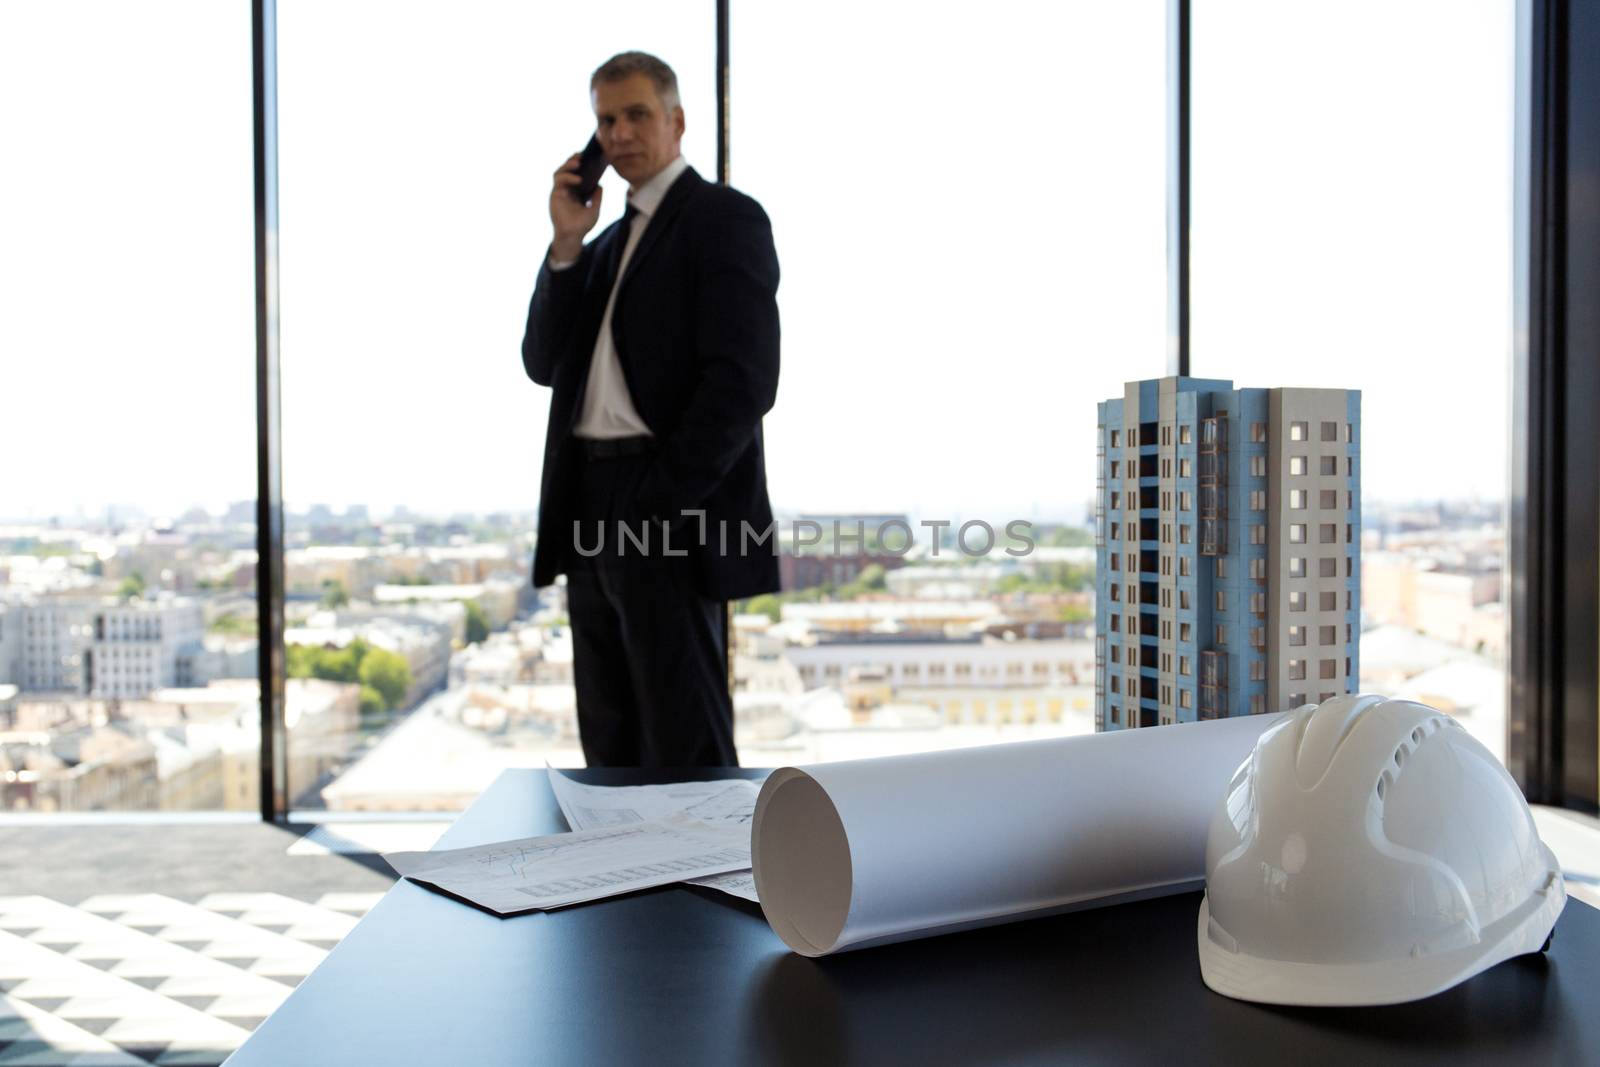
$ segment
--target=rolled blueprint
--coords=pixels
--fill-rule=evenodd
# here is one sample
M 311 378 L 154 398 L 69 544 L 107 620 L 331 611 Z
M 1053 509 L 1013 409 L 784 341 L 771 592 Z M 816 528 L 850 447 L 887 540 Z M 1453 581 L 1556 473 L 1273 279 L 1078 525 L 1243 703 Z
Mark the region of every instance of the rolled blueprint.
M 758 797 L 752 824 L 753 873 L 761 906 L 773 930 L 795 953 L 814 956 L 1202 887 L 1208 821 L 1234 770 L 1249 756 L 1259 736 L 1282 716 L 1262 715 L 1030 742 L 778 769 L 768 777 Z

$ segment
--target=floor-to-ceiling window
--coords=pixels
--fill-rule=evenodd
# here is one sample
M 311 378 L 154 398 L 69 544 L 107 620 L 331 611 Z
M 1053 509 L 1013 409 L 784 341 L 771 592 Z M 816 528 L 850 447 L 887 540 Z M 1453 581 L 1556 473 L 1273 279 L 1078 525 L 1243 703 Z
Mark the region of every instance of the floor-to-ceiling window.
M 623 49 L 652 51 L 675 68 L 686 115 L 685 155 L 706 177 L 715 177 L 714 6 L 701 2 L 628 3 L 597 9 L 520 3 L 283 2 L 278 5 L 284 496 L 287 513 L 286 567 L 289 764 L 291 806 L 335 811 L 464 807 L 505 765 L 579 764 L 569 640 L 560 589 L 536 595 L 528 580 L 549 391 L 528 381 L 519 356 L 529 299 L 551 232 L 547 203 L 553 171 L 594 132 L 588 79 L 599 64 Z M 625 185 L 608 171 L 600 231 L 623 212 Z M 320 720 L 296 715 L 294 684 L 334 702 Z
M 258 712 L 256 680 L 254 314 L 252 298 L 250 8 L 245 2 L 158 0 L 137 5 L 65 0 L 0 5 L 0 399 L 0 811 L 258 810 Z
M 1511 299 L 1513 10 L 1510 0 L 1323 5 L 1201 0 L 1193 4 L 1192 372 L 1252 387 L 1359 389 L 1361 539 L 1359 686 L 1414 699 L 1449 711 L 1500 756 L 1505 747 L 1505 521 Z
M 782 264 L 783 376 L 776 408 L 765 421 L 769 483 L 783 521 L 783 592 L 747 602 L 737 622 L 741 757 L 750 764 L 805 762 L 1083 732 L 1094 729 L 1095 646 L 1093 632 L 1097 403 L 1123 395 L 1125 382 L 1166 372 L 1165 175 L 1165 4 L 810 4 L 802 18 L 780 5 L 734 4 L 732 181 L 769 210 Z

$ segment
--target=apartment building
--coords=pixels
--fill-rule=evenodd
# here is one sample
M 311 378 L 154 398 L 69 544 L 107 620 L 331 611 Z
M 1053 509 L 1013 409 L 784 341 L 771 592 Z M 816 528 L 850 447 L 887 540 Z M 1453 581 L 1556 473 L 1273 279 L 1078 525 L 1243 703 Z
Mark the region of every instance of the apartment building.
M 1360 594 L 1360 391 L 1298 388 L 1236 389 L 1231 381 L 1170 377 L 1127 383 L 1123 396 L 1099 404 L 1096 523 L 1096 728 L 1110 730 L 1282 710 L 1357 689 Z

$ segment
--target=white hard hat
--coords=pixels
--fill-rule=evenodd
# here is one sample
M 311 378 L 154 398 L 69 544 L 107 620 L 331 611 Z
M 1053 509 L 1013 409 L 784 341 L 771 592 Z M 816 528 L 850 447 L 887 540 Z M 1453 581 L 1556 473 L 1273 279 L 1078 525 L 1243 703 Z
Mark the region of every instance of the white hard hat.
M 1369 695 L 1350 695 L 1299 708 L 1261 736 L 1252 754 L 1234 775 L 1208 829 L 1206 894 L 1198 915 L 1198 943 L 1202 977 L 1212 990 L 1239 999 L 1293 1005 L 1375 1005 L 1415 1000 L 1444 990 L 1503 960 L 1545 947 L 1567 897 L 1557 861 L 1539 837 L 1526 801 L 1503 765 L 1452 718 L 1424 705 Z

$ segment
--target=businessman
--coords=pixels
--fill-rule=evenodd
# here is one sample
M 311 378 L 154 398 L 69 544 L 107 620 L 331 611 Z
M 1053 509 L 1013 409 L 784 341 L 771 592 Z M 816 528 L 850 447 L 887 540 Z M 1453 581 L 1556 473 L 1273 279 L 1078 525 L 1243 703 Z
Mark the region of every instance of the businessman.
M 566 574 L 580 737 L 589 766 L 735 766 L 726 602 L 778 589 L 777 539 L 758 540 L 773 524 L 765 477 L 761 419 L 775 401 L 779 367 L 778 264 L 767 216 L 751 197 L 701 178 L 679 153 L 685 122 L 674 73 L 663 61 L 643 53 L 626 51 L 596 69 L 590 87 L 598 138 L 610 165 L 630 185 L 624 217 L 584 244 L 602 209 L 601 189 L 585 204 L 578 199 L 578 154 L 556 170 L 548 204 L 554 232 L 531 302 L 522 353 L 528 377 L 551 390 L 532 583 L 541 587 Z

